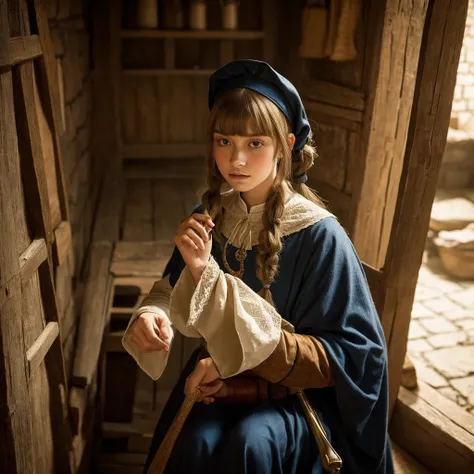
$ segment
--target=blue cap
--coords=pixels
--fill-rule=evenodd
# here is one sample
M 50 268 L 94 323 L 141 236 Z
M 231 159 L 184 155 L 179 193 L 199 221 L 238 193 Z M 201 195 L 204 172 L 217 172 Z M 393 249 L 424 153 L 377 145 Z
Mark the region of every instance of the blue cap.
M 210 76 L 208 104 L 210 111 L 219 96 L 228 91 L 238 88 L 245 88 L 253 90 L 263 95 L 276 104 L 288 119 L 291 125 L 292 131 L 296 138 L 293 152 L 299 152 L 308 141 L 312 133 L 303 103 L 294 85 L 287 79 L 276 71 L 268 64 L 261 61 L 248 59 L 233 61 L 218 69 Z

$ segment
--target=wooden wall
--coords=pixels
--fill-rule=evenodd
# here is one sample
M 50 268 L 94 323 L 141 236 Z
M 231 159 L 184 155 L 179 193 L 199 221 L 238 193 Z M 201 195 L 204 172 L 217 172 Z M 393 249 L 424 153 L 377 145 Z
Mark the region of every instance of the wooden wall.
M 268 34 L 274 26 L 272 22 L 275 12 L 268 0 L 242 0 L 239 7 L 239 32 L 216 32 L 221 29 L 220 20 L 221 6 L 219 0 L 211 0 L 207 2 L 207 31 L 188 31 L 136 30 L 135 2 L 125 1 L 123 5 L 123 17 L 120 46 L 121 50 L 121 66 L 120 120 L 123 151 L 123 158 L 192 157 L 202 155 L 206 138 L 208 77 L 213 70 L 233 59 L 252 58 L 271 58 L 274 35 Z
M 335 62 L 328 59 L 302 59 L 297 53 L 301 35 L 301 17 L 290 12 L 304 8 L 304 1 L 280 2 L 278 29 L 289 34 L 278 36 L 277 50 L 281 52 L 276 63 L 296 85 L 302 96 L 313 128 L 315 140 L 320 156 L 310 174 L 310 183 L 328 202 L 329 207 L 339 218 L 350 234 L 362 260 L 378 269 L 384 264 L 395 207 L 413 98 L 420 46 L 427 5 L 428 1 L 402 0 L 362 0 L 359 20 L 355 36 L 357 58 L 351 61 Z
M 64 261 L 55 270 L 55 280 L 60 314 L 63 325 L 62 333 L 67 371 L 70 377 L 75 349 L 78 319 L 82 303 L 83 287 L 83 266 L 89 243 L 94 212 L 96 205 L 100 176 L 92 170 L 91 136 L 92 132 L 91 120 L 92 114 L 92 78 L 90 60 L 90 36 L 87 16 L 86 3 L 81 0 L 60 1 L 56 0 L 45 0 L 58 69 L 58 80 L 62 113 L 61 146 L 65 186 L 68 201 L 73 245 Z

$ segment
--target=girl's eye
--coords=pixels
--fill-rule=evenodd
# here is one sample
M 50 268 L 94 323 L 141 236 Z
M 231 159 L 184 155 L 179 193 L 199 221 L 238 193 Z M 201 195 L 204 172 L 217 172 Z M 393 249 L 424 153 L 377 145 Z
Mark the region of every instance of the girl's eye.
M 259 148 L 264 144 L 260 141 L 257 140 L 253 141 L 252 141 L 250 145 L 251 145 L 252 148 Z
M 222 139 L 218 139 L 218 144 L 222 146 L 226 146 L 230 144 L 229 140 L 228 140 L 224 138 L 220 138 Z

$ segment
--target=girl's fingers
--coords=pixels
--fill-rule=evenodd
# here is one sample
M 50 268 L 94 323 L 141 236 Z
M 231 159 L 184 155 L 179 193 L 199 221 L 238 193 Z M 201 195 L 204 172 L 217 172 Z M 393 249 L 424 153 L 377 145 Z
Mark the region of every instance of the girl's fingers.
M 150 320 L 146 319 L 142 322 L 144 323 L 143 333 L 146 338 L 152 345 L 157 350 L 166 350 L 169 348 L 168 345 L 157 336 L 156 331 L 157 330 Z
M 214 402 L 214 398 L 212 397 L 207 397 L 202 400 L 204 404 L 208 405 Z
M 206 225 L 211 228 L 213 228 L 215 225 L 212 220 L 210 216 L 206 214 L 194 213 L 191 217 L 200 222 Z
M 205 245 L 203 239 L 190 228 L 188 228 L 183 230 L 180 234 L 181 237 L 185 236 L 189 237 L 197 248 L 203 250 L 205 249 Z
M 198 221 L 193 218 L 189 218 L 180 225 L 178 229 L 178 233 L 183 233 L 186 229 L 191 229 L 201 237 L 203 241 L 208 242 L 209 238 L 206 225 Z
M 183 245 L 187 245 L 191 247 L 191 248 L 195 250 L 199 250 L 198 246 L 197 246 L 191 238 L 187 235 L 179 235 L 175 241 L 179 248 L 178 242 L 179 242 Z

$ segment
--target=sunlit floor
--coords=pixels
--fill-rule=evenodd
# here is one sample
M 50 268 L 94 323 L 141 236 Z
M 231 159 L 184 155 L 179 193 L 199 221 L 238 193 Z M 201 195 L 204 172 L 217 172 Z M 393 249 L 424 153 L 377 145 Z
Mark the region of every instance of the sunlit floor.
M 442 394 L 474 415 L 474 280 L 459 280 L 447 273 L 438 255 L 426 251 L 426 257 L 420 270 L 409 335 L 408 354 L 417 371 L 417 377 L 435 388 Z M 451 209 L 452 215 L 457 211 Z

